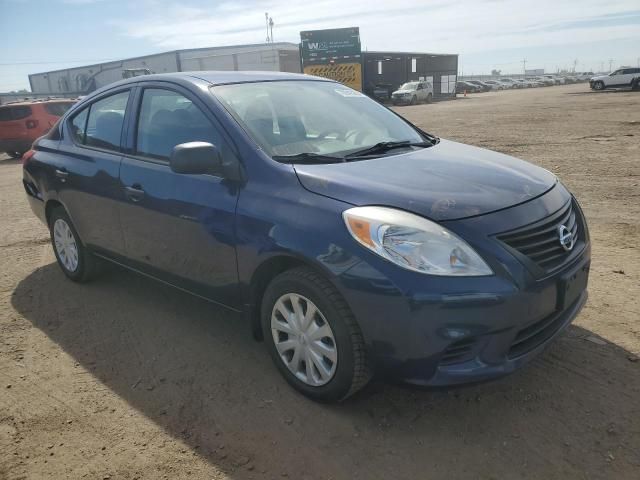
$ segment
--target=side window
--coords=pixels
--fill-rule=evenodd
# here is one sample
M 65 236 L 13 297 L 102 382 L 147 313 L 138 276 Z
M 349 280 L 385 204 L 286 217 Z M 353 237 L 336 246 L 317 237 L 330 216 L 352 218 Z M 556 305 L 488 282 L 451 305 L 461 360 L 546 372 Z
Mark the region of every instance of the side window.
M 220 149 L 224 158 L 225 149 L 219 132 L 192 101 L 177 92 L 161 89 L 149 88 L 144 90 L 138 119 L 136 141 L 136 151 L 138 155 L 164 160 L 168 160 L 173 148 L 180 144 L 193 141 L 202 141 L 212 143 Z
M 88 117 L 89 108 L 88 107 L 73 116 L 70 123 L 70 134 L 74 142 L 81 144 L 84 144 L 85 138 L 87 117 Z
M 120 141 L 122 129 L 124 121 L 125 110 L 129 95 L 129 91 L 125 91 L 110 96 L 97 101 L 90 106 L 89 111 L 89 117 L 86 124 L 85 139 L 84 143 L 87 145 L 112 150 L 118 150 L 120 147 Z

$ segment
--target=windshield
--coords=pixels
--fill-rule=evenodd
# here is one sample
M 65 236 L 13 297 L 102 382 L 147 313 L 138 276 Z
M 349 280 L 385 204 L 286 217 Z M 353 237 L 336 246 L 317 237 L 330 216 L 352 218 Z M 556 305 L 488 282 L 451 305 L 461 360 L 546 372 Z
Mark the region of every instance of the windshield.
M 310 153 L 318 155 L 342 157 L 349 153 L 371 147 L 381 142 L 424 142 L 424 138 L 413 128 L 387 109 L 363 94 L 337 83 L 322 81 L 275 81 L 212 86 L 211 91 L 218 97 L 228 110 L 268 155 L 275 156 L 290 156 Z
M 408 90 L 412 91 L 417 89 L 418 83 L 416 82 L 409 82 L 404 84 L 398 89 L 401 90 Z

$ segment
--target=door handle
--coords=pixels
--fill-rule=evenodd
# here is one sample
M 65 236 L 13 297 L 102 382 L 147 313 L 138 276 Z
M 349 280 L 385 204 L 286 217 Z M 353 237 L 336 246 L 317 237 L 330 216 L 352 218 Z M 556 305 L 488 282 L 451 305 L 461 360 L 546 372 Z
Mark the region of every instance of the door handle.
M 64 168 L 60 168 L 62 169 L 56 169 L 55 172 L 56 177 L 60 179 L 64 183 L 69 175 L 69 172 Z
M 125 187 L 125 193 L 128 198 L 133 202 L 137 202 L 141 200 L 145 193 L 141 186 L 138 184 L 133 184 L 135 185 Z

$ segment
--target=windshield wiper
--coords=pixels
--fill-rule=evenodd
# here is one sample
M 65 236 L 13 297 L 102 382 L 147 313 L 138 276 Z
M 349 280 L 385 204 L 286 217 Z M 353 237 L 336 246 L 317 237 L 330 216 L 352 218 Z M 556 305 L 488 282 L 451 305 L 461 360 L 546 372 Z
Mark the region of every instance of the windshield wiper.
M 312 164 L 325 163 L 340 163 L 345 162 L 345 158 L 333 156 L 318 154 L 310 152 L 304 152 L 293 155 L 276 155 L 272 157 L 275 160 L 282 163 Z
M 382 153 L 384 153 L 390 150 L 398 148 L 415 147 L 422 147 L 424 148 L 433 146 L 434 143 L 428 142 L 413 142 L 406 140 L 408 141 L 394 141 L 380 142 L 370 147 L 347 154 L 344 158 L 349 159 Z

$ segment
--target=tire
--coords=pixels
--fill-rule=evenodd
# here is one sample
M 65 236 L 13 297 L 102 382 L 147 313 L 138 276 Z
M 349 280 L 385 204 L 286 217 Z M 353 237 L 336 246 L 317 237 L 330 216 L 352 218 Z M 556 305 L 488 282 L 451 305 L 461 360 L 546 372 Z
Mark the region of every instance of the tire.
M 328 280 L 310 268 L 298 267 L 281 273 L 271 281 L 264 294 L 261 307 L 261 322 L 266 345 L 276 366 L 287 382 L 294 388 L 311 399 L 322 402 L 335 402 L 344 400 L 365 386 L 371 378 L 371 371 L 362 333 L 352 313 L 342 296 Z M 295 317 L 293 303 L 296 298 L 301 312 L 306 312 L 315 305 L 317 312 L 306 326 L 293 333 L 283 333 L 282 328 L 293 331 L 291 327 L 297 323 L 293 320 L 286 320 L 280 313 L 282 307 Z M 329 356 L 321 358 L 323 371 L 332 370 L 330 374 L 321 377 L 317 361 L 311 368 L 311 379 L 309 379 L 309 368 L 302 358 L 295 362 L 296 354 L 306 357 L 305 351 L 315 351 L 321 344 L 321 350 L 331 351 L 336 362 L 329 362 Z M 288 350 L 284 342 L 295 341 L 297 346 Z
M 19 152 L 6 152 L 11 158 L 16 159 L 20 159 L 23 155 L 23 153 Z
M 593 88 L 594 90 L 599 91 L 604 90 L 605 86 L 603 82 L 601 81 L 596 81 L 595 83 L 594 81 Z
M 417 100 L 416 96 L 413 96 L 410 102 L 410 105 L 415 105 L 417 104 Z
M 56 207 L 51 213 L 49 220 L 49 227 L 52 246 L 58 264 L 66 276 L 73 281 L 81 283 L 88 281 L 94 276 L 96 269 L 96 263 L 97 259 L 92 255 L 82 243 L 74 226 L 64 208 L 60 207 Z M 75 256 L 71 253 L 74 249 L 75 245 Z
M 426 103 L 428 104 L 432 103 L 432 95 L 430 92 L 427 96 Z
M 637 91 L 640 90 L 640 78 L 636 78 L 632 80 L 631 84 L 631 88 L 633 91 Z

